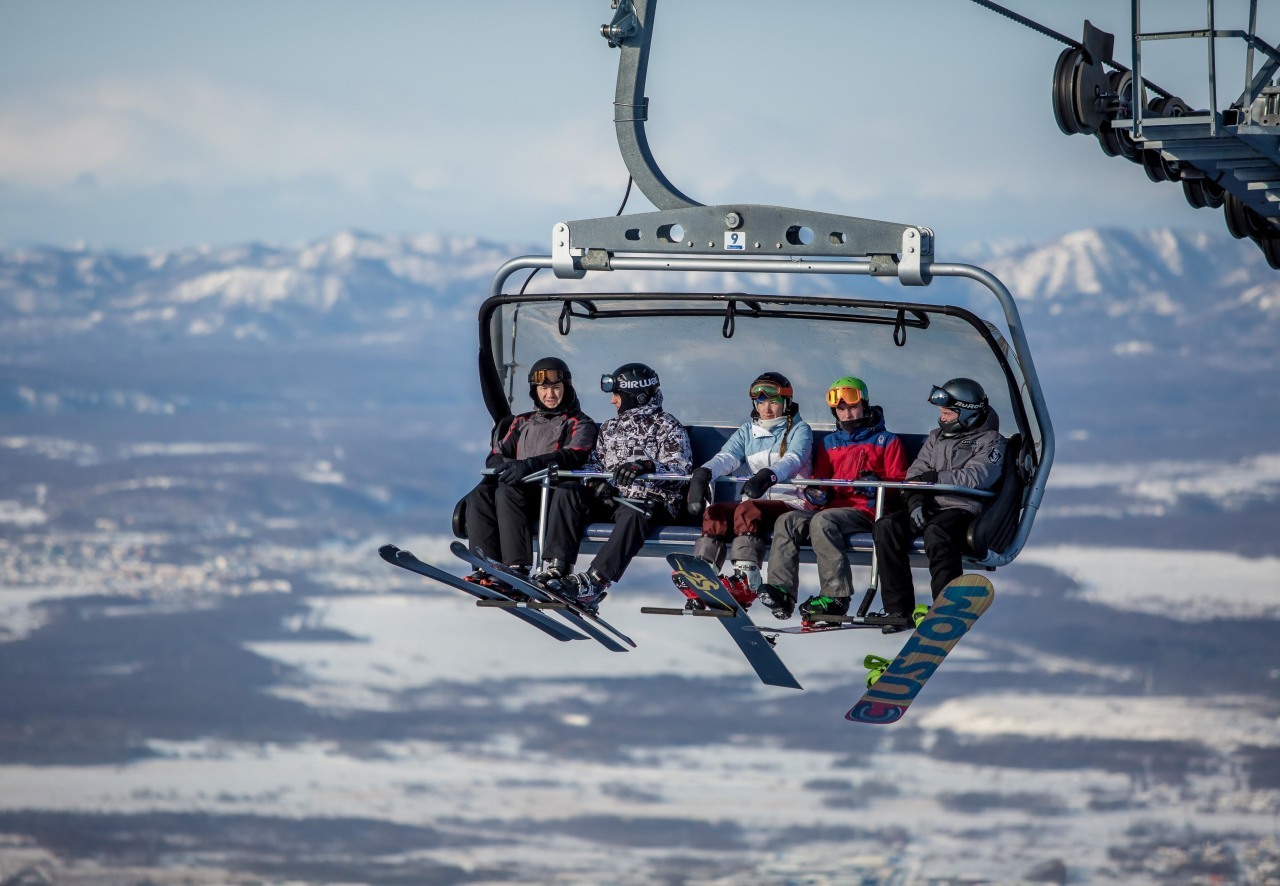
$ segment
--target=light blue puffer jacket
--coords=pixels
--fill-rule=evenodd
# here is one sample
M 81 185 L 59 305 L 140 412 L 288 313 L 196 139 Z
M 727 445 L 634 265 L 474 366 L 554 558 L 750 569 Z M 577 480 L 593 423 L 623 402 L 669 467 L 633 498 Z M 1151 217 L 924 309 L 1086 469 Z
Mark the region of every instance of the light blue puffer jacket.
M 813 510 L 812 506 L 802 494 L 802 488 L 785 482 L 792 479 L 806 479 L 811 476 L 813 437 L 811 427 L 797 414 L 792 418 L 789 429 L 785 419 L 769 429 L 754 419 L 745 423 L 736 430 L 718 453 L 703 465 L 711 471 L 713 479 L 734 473 L 740 466 L 744 466 L 739 475 L 748 476 L 765 467 L 771 468 L 779 481 L 764 494 L 763 499 L 783 501 L 795 510 Z M 786 453 L 779 456 L 785 434 L 786 440 Z

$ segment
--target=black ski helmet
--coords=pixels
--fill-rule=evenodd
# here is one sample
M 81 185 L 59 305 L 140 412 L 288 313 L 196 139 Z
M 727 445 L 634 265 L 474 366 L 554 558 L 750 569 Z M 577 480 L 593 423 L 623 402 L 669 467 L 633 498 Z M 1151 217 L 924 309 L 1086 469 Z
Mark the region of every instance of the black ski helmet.
M 780 396 L 785 400 L 784 415 L 791 415 L 798 410 L 793 400 L 793 389 L 789 379 L 781 373 L 770 371 L 759 374 L 749 387 L 749 396 L 752 402 L 751 418 L 760 418 L 755 405 L 755 398 L 759 392 L 768 392 L 771 388 L 779 392 L 774 397 Z
M 648 404 L 658 392 L 660 384 L 656 371 L 642 363 L 628 363 L 620 366 L 611 374 L 602 375 L 600 385 L 602 391 L 609 394 L 618 394 L 621 400 L 620 412 Z
M 564 402 L 569 401 L 572 387 L 572 375 L 567 365 L 562 359 L 554 357 L 544 357 L 535 362 L 528 373 L 527 379 L 529 386 L 529 396 L 536 406 L 542 409 L 542 404 L 537 395 L 537 385 L 545 383 L 563 382 L 566 388 Z
M 934 386 L 928 400 L 933 405 L 954 410 L 958 416 L 954 422 L 944 422 L 940 417 L 939 424 L 943 437 L 953 437 L 964 431 L 971 429 L 983 421 L 988 413 L 988 400 L 984 390 L 978 382 L 968 378 L 958 377 L 948 381 L 941 386 Z

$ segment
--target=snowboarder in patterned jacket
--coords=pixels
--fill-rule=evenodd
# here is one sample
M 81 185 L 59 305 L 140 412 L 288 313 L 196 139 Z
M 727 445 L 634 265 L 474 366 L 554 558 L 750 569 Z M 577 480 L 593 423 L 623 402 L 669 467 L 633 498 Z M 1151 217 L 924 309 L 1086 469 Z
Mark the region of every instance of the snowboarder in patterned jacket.
M 601 426 L 596 446 L 584 470 L 612 473 L 612 480 L 563 481 L 553 492 L 546 533 L 546 570 L 537 577 L 593 609 L 605 595 L 606 589 L 619 579 L 642 546 L 651 525 L 670 523 L 683 503 L 684 482 L 643 479 L 642 475 L 656 473 L 688 475 L 692 462 L 691 445 L 686 427 L 662 408 L 663 398 L 657 373 L 645 364 L 629 362 L 601 379 L 601 389 L 610 396 L 618 415 Z M 613 521 L 614 528 L 587 570 L 573 574 L 583 532 L 589 521 Z
M 546 357 L 534 363 L 528 375 L 529 395 L 537 408 L 514 417 L 504 428 L 500 423 L 485 466 L 494 472 L 470 492 L 465 501 L 465 522 L 470 549 L 497 560 L 519 572 L 528 574 L 532 559 L 532 527 L 538 520 L 541 490 L 538 484 L 520 482 L 531 473 L 553 466 L 561 470 L 574 470 L 586 464 L 597 438 L 597 425 L 581 410 L 568 365 L 560 358 Z M 501 588 L 501 583 L 477 569 L 467 580 Z
M 983 499 L 952 493 L 910 491 L 907 508 L 884 516 L 874 524 L 874 542 L 879 565 L 880 591 L 886 616 L 908 617 L 914 608 L 915 594 L 908 558 L 913 537 L 923 535 L 934 599 L 946 585 L 963 574 L 962 563 L 968 527 L 984 507 Z M 938 427 L 931 430 L 918 455 L 907 471 L 905 480 L 945 484 L 985 490 L 993 488 L 1002 475 L 1006 441 L 999 431 L 999 419 L 978 382 L 961 376 L 932 389 L 928 402 L 940 408 Z M 885 632 L 901 629 L 886 627 Z
M 808 488 L 809 499 L 822 510 L 789 512 L 776 522 L 769 562 L 769 582 L 761 587 L 760 599 L 780 621 L 792 617 L 798 595 L 799 546 L 812 543 L 820 580 L 820 591 L 800 605 L 802 616 L 847 615 L 852 591 L 851 569 L 846 557 L 846 539 L 851 533 L 871 530 L 875 512 L 873 487 L 810 487 Z M 827 402 L 838 426 L 816 446 L 813 479 L 902 481 L 908 467 L 902 440 L 886 429 L 881 406 L 870 404 L 867 385 L 859 377 L 847 376 L 834 381 L 827 392 Z
M 778 372 L 764 372 L 750 384 L 751 419 L 738 428 L 715 456 L 693 471 L 687 499 L 689 513 L 702 516 L 702 534 L 693 548 L 693 554 L 720 569 L 724 562 L 726 544 L 730 544 L 729 556 L 734 572 L 720 579 L 736 601 L 746 609 L 756 598 L 761 584 L 760 565 L 763 559 L 765 539 L 775 521 L 794 510 L 807 511 L 813 507 L 800 488 L 787 481 L 808 478 L 812 462 L 812 428 L 800 417 L 790 381 Z M 744 465 L 752 475 L 741 487 L 741 501 L 707 504 L 714 481 Z

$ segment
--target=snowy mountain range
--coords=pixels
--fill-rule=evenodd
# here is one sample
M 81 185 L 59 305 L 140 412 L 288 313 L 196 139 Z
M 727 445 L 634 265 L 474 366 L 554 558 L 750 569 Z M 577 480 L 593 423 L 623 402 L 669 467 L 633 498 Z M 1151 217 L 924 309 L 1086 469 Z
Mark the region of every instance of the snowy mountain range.
M 349 231 L 291 248 L 251 244 L 216 250 L 196 248 L 128 255 L 77 248 L 39 247 L 0 252 L 0 342 L 25 349 L 58 340 L 173 338 L 281 341 L 333 336 L 381 338 L 395 324 L 473 317 L 494 270 L 509 257 L 545 251 L 545 246 L 508 244 L 435 234 L 384 237 Z M 1124 355 L 1154 352 L 1176 353 L 1221 338 L 1234 366 L 1243 358 L 1272 366 L 1280 320 L 1280 280 L 1250 244 L 1194 232 L 1087 229 L 1044 243 L 969 250 L 960 259 L 984 265 L 1003 279 L 1020 302 L 1033 336 L 1043 342 Z M 656 286 L 652 275 L 636 274 L 610 282 L 634 291 Z M 786 285 L 825 291 L 848 283 L 789 277 Z M 748 276 L 726 284 L 748 290 L 762 285 Z M 548 273 L 534 285 L 551 286 Z

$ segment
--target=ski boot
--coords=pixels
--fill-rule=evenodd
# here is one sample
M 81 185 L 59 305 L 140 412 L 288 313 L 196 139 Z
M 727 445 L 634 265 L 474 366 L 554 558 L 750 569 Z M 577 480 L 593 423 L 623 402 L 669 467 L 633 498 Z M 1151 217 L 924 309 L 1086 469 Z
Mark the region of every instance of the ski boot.
M 471 574 L 464 576 L 463 580 L 499 593 L 517 602 L 526 602 L 530 599 L 528 595 L 518 590 L 499 578 L 482 569 L 477 568 Z
M 566 576 L 555 582 L 555 589 L 570 600 L 593 612 L 597 611 L 600 603 L 606 595 L 610 583 L 602 578 L 592 567 L 583 572 Z
M 793 615 L 796 603 L 795 596 L 791 594 L 784 588 L 763 582 L 760 587 L 758 599 L 765 607 L 769 608 L 776 619 L 784 621 L 790 619 Z
M 848 614 L 849 598 L 845 597 L 836 598 L 825 595 L 817 595 L 809 598 L 799 606 L 802 616 L 802 624 L 812 624 L 822 620 L 824 616 L 844 616 Z

